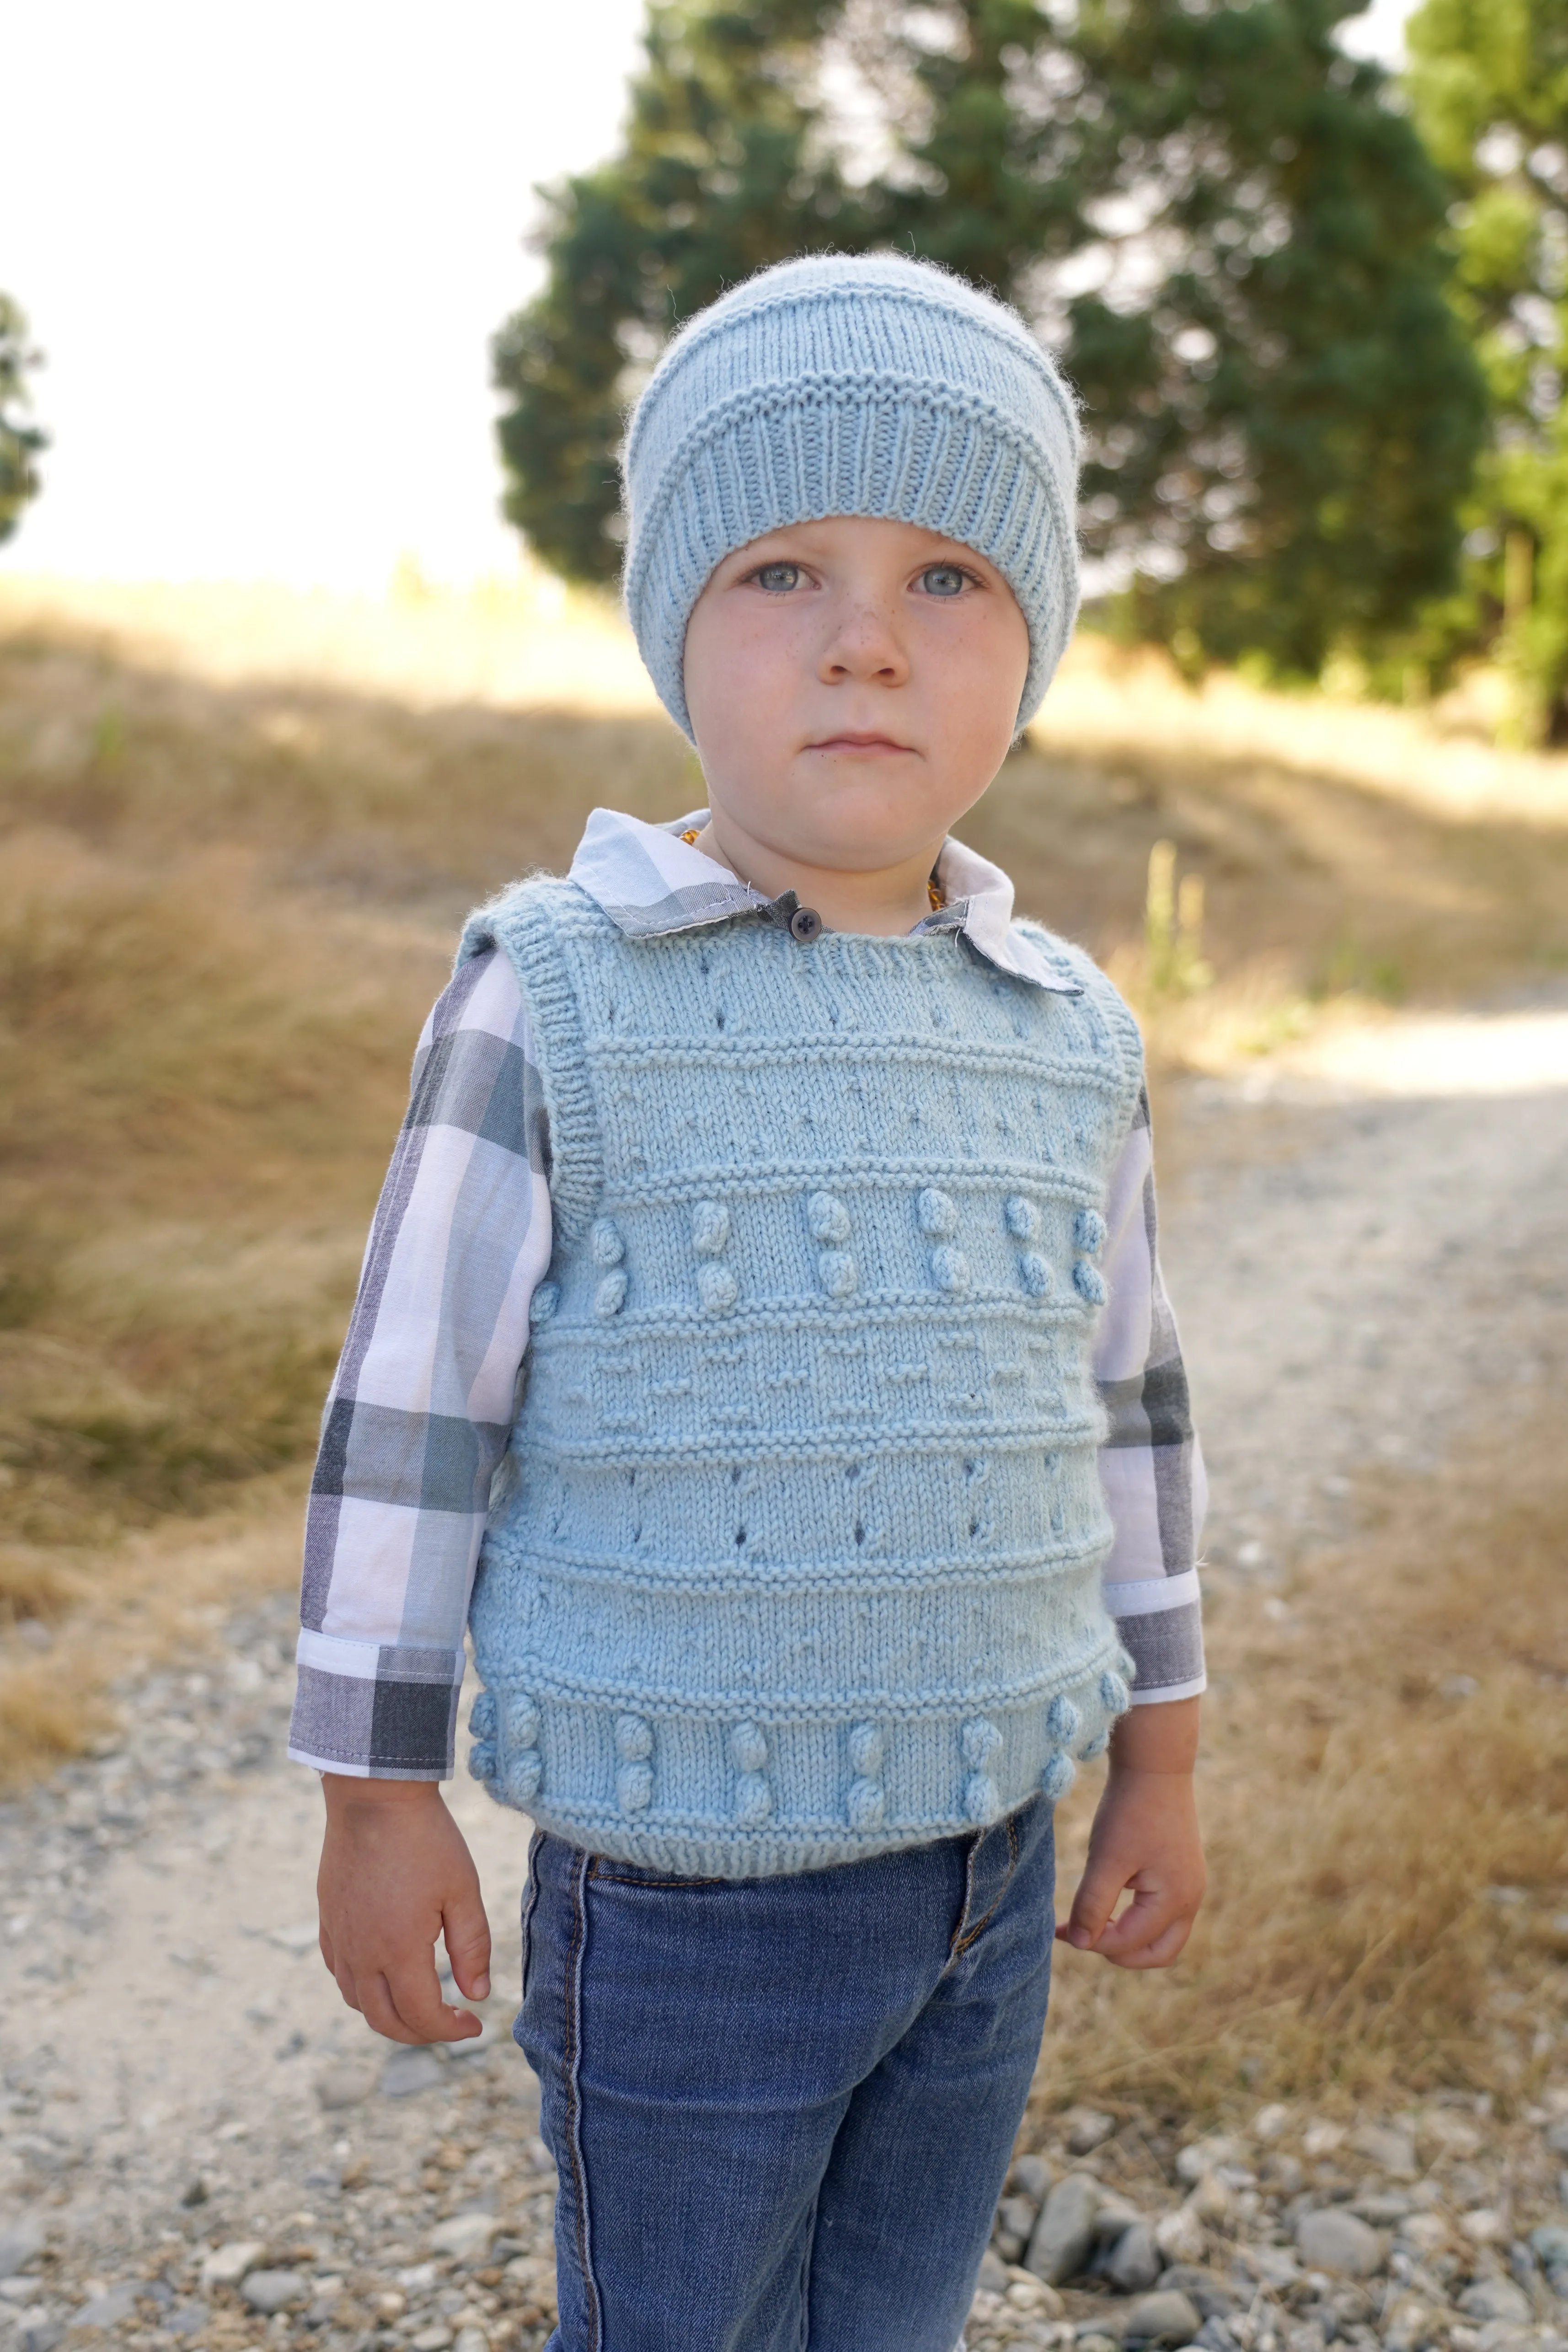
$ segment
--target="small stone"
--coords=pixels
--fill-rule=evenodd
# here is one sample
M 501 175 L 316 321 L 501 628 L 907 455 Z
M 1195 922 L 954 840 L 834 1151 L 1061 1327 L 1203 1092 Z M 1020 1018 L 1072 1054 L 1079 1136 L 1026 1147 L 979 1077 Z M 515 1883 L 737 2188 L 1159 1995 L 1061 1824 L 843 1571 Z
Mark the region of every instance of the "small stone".
M 1061 2320 L 1065 2314 L 1065 2304 L 1060 2293 L 1020 2265 L 1008 2265 L 1006 2271 L 1009 2304 L 1014 2308 L 1053 2322 Z
M 363 2101 L 376 2086 L 376 2074 L 373 2067 L 363 2063 L 345 2062 L 328 2066 L 317 2075 L 314 2084 L 315 2095 L 321 2108 L 329 2112 L 346 2108 Z
M 1528 2243 L 1542 2265 L 1550 2272 L 1568 2264 L 1568 2227 L 1554 2223 L 1547 2223 L 1531 2231 Z
M 1016 2158 L 1011 2169 L 1010 2179 L 1015 2190 L 1030 2198 L 1038 2209 L 1049 2194 L 1053 2183 L 1053 2173 L 1047 2160 L 1037 2154 L 1029 2154 Z
M 447 2079 L 445 2067 L 433 2047 L 406 2044 L 392 2053 L 382 2068 L 379 2084 L 382 2096 L 396 2097 L 416 2095 L 444 2085 Z
M 42 2315 L 30 2317 L 25 2314 L 17 2330 L 16 2343 L 19 2352 L 54 2352 L 64 2337 L 65 2332 L 64 2323 Z
M 1568 2116 L 1550 2126 L 1544 2136 L 1546 2145 L 1552 2153 L 1568 2158 Z
M 75 2313 L 69 2324 L 70 2331 L 92 2329 L 108 2330 L 118 2326 L 134 2312 L 138 2297 L 144 2289 L 140 2282 L 125 2282 L 93 2297 Z
M 45 2249 L 46 2235 L 43 2226 L 35 2218 L 28 2216 L 0 2229 L 0 2278 L 8 2278 L 18 2273 Z
M 1163 2290 L 1141 2295 L 1130 2305 L 1120 2330 L 1124 2343 L 1185 2346 L 1190 2343 L 1202 2324 L 1200 2315 L 1191 2300 L 1178 2290 Z
M 1477 2280 L 1458 2297 L 1458 2309 L 1468 2317 L 1483 2322 L 1504 2322 L 1513 2325 L 1530 2325 L 1534 2315 L 1529 2296 L 1511 2279 L 1496 2276 Z
M 243 2299 L 254 2309 L 267 2316 L 305 2305 L 310 2298 L 309 2283 L 301 2273 L 290 2270 L 255 2269 L 249 2272 L 241 2283 L 240 2291 Z
M 1176 2264 L 1163 2272 L 1156 2283 L 1161 2290 L 1185 2292 L 1205 2321 L 1225 2317 L 1241 2308 L 1241 2298 L 1207 2272 L 1195 2265 Z
M 487 2254 L 492 2242 L 500 2230 L 500 2222 L 496 2215 L 485 2212 L 471 2211 L 460 2213 L 443 2222 L 431 2231 L 429 2242 L 433 2252 L 448 2255 L 459 2263 L 470 2263 Z
M 1264 2143 L 1270 2143 L 1281 2137 L 1289 2127 L 1291 2119 L 1290 2107 L 1279 2103 L 1270 2103 L 1260 2110 L 1251 2126 L 1252 2137 Z
M 1309 2125 L 1302 2135 L 1302 2148 L 1308 2158 L 1314 2161 L 1332 2155 L 1343 2144 L 1346 2135 L 1344 2126 L 1324 2120 L 1317 2120 Z
M 210 2192 L 208 2181 L 202 2176 L 198 2175 L 191 2179 L 181 2195 L 180 2203 L 183 2208 L 193 2209 L 208 2201 Z
M 1466 2236 L 1476 2245 L 1496 2244 L 1506 2239 L 1510 2233 L 1507 2220 L 1501 2212 L 1492 2208 L 1481 2207 L 1470 2210 L 1460 2216 L 1459 2226 Z
M 454 2352 L 489 2352 L 489 2339 L 483 2328 L 476 2324 L 469 2324 L 460 2328 L 455 2340 Z
M 1359 2197 L 1354 2200 L 1349 2209 L 1358 2217 L 1377 2227 L 1391 2227 L 1403 2221 L 1411 2211 L 1409 2198 L 1402 2192 L 1396 2191 Z
M 267 2249 L 265 2242 L 252 2241 L 226 2242 L 207 2254 L 202 2264 L 201 2282 L 204 2288 L 239 2284 L 248 2273 L 257 2268 L 266 2259 Z
M 452 2331 L 443 2324 L 436 2323 L 423 2329 L 412 2337 L 413 2352 L 444 2352 L 453 2342 Z
M 994 2251 L 988 2248 L 982 2258 L 977 2283 L 977 2291 L 998 2295 L 1005 2293 L 1009 2281 L 1008 2268 Z
M 1359 2126 L 1353 2135 L 1351 2144 L 1356 2151 L 1384 2172 L 1399 2179 L 1416 2179 L 1418 2169 L 1414 2141 L 1407 2132 L 1372 2123 Z
M 1385 2256 L 1385 2243 L 1379 2233 L 1359 2219 L 1339 2209 L 1329 2208 L 1303 2215 L 1296 2227 L 1296 2244 L 1306 2267 L 1356 2279 L 1372 2277 L 1383 2267 Z
M 1143 2294 L 1155 2287 L 1166 2265 L 1150 2224 L 1141 2219 L 1134 2221 L 1120 2233 L 1101 2266 L 1103 2276 L 1121 2292 L 1134 2294 Z
M 1083 2271 L 1092 2249 L 1102 2191 L 1099 2183 L 1087 2174 L 1070 2173 L 1053 2188 L 1046 2200 L 1024 2256 L 1024 2267 L 1051 2285 L 1059 2285 Z
M 1208 2242 L 1200 2218 L 1185 2204 L 1161 2217 L 1155 2225 L 1155 2242 L 1162 2253 L 1172 2263 L 1195 2264 L 1202 2261 Z
M 1113 2117 L 1096 2110 L 1082 2107 L 1071 2110 L 1064 2119 L 1067 2126 L 1067 2145 L 1071 2153 L 1078 2156 L 1087 2155 L 1103 2145 L 1115 2131 L 1115 2123 Z
M 1448 2315 L 1414 2292 L 1397 2294 L 1385 2310 L 1382 2326 L 1387 2352 L 1426 2352 L 1426 2348 L 1446 2342 Z
M 1215 2135 L 1189 2145 L 1177 2154 L 1176 2167 L 1178 2178 L 1187 2184 L 1195 2184 L 1224 2167 L 1240 2165 L 1245 2153 L 1234 2139 L 1228 2136 Z

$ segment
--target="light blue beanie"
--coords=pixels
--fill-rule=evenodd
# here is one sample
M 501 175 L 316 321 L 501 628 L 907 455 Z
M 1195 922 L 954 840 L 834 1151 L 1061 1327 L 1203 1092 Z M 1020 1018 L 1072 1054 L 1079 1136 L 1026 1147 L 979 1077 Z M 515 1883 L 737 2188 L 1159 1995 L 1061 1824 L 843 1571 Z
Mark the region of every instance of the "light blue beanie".
M 664 352 L 633 413 L 622 459 L 627 529 L 623 596 L 639 646 L 664 704 L 689 738 L 692 731 L 683 688 L 684 641 L 691 611 L 714 568 L 728 554 L 780 526 L 846 514 L 916 523 L 982 552 L 1009 582 L 1028 624 L 1032 651 L 1017 723 L 1037 711 L 1070 635 L 1077 607 L 1076 486 L 1080 447 L 1073 395 L 1017 313 L 946 271 L 897 254 L 800 258 L 762 270 L 692 319 Z

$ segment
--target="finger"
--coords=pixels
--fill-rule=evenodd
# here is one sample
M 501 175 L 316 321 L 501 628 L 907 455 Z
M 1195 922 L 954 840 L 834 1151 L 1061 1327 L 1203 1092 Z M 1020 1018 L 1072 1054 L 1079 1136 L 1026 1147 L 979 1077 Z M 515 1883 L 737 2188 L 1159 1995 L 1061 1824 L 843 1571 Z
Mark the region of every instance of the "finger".
M 424 2043 L 470 2038 L 483 2032 L 482 2022 L 468 2011 L 443 2001 L 432 1952 L 420 1963 L 406 1964 L 387 1971 L 388 1992 L 396 2012 L 411 2038 Z
M 1058 1937 L 1078 1949 L 1094 1948 L 1107 1925 L 1125 1883 L 1124 1874 L 1116 1867 L 1091 1856 L 1080 1881 L 1067 1922 L 1057 1929 Z
M 331 1939 L 324 1922 L 319 1926 L 319 1948 L 328 1971 L 336 1977 L 337 1971 Z
M 451 1897 L 444 1909 L 443 1923 L 444 1940 L 454 1979 L 460 1991 L 469 2000 L 485 2000 L 490 1993 L 491 1936 L 482 1900 L 476 1885 Z
M 1094 1948 L 1102 1955 L 1122 1957 L 1141 1949 L 1161 1936 L 1181 1907 L 1172 1891 L 1166 1889 L 1134 1889 L 1134 1899 L 1124 1911 L 1107 1923 Z
M 1171 1965 L 1179 1956 L 1190 1936 L 1192 1925 L 1190 1917 L 1179 1916 L 1169 1923 L 1161 1936 L 1146 1946 L 1130 1953 L 1107 1953 L 1103 1955 L 1114 1965 L 1134 1970 L 1163 1969 Z
M 333 1972 L 341 1996 L 348 2006 L 356 2011 L 362 2011 L 353 1973 L 346 1965 L 341 1963 L 335 1968 Z
M 358 1987 L 360 1997 L 359 2004 L 368 2022 L 383 2038 L 405 2043 L 422 2044 L 435 2037 L 411 2029 L 399 2013 L 387 1978 L 381 1973 L 366 1978 Z

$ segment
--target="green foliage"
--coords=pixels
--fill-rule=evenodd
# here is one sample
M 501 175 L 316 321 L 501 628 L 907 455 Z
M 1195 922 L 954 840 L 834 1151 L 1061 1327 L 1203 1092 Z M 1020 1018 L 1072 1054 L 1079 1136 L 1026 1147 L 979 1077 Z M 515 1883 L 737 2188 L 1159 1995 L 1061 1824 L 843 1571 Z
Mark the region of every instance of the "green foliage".
M 1483 430 L 1483 387 L 1444 295 L 1444 187 L 1376 68 L 1344 59 L 1331 37 L 1344 0 L 948 0 L 911 8 L 857 0 L 783 0 L 742 13 L 691 0 L 656 0 L 625 148 L 613 162 L 552 192 L 547 289 L 497 339 L 497 380 L 513 399 L 500 432 L 513 486 L 508 510 L 547 560 L 576 577 L 614 573 L 615 447 L 626 405 L 673 325 L 753 267 L 793 252 L 894 243 L 946 262 L 1018 301 L 1058 351 L 1086 403 L 1085 543 L 1123 600 L 1123 626 L 1172 643 L 1190 664 L 1252 650 L 1277 669 L 1314 672 L 1333 644 L 1367 655 L 1451 583 L 1459 537 L 1455 517 Z
M 27 405 L 26 374 L 37 362 L 37 355 L 28 348 L 26 320 L 18 306 L 7 296 L 0 292 L 0 543 L 15 533 L 22 510 L 39 488 L 34 459 L 47 445 L 47 437 L 20 414 Z
M 1466 509 L 1468 559 L 1460 593 L 1432 615 L 1429 626 L 1441 653 L 1486 646 L 1501 657 L 1517 682 L 1515 730 L 1523 738 L 1568 739 L 1568 421 L 1563 406 L 1563 372 L 1568 362 L 1568 6 L 1563 0 L 1427 0 L 1407 26 L 1412 106 L 1428 144 L 1459 195 L 1454 216 L 1459 251 L 1453 300 L 1484 367 L 1492 407 L 1493 435 Z

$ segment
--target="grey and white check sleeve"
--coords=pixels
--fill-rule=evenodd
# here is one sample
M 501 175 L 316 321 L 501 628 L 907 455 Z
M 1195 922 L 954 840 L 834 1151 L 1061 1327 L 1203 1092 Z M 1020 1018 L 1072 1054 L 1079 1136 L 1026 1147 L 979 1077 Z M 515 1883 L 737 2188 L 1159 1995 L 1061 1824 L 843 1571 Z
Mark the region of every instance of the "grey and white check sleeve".
M 1136 1668 L 1134 1704 L 1169 1702 L 1197 1696 L 1206 1686 L 1197 1554 L 1207 1499 L 1201 1450 L 1192 1424 L 1186 1375 L 1159 1264 L 1151 1130 L 1146 1094 L 1141 1103 L 1112 1180 L 1107 1212 L 1109 1234 L 1103 1264 L 1110 1295 L 1097 1338 L 1094 1370 L 1110 1426 L 1099 1465 L 1115 1535 L 1103 1575 L 1105 1601 Z
M 434 1007 L 416 1049 L 411 1102 L 372 1225 L 348 1337 L 328 1402 L 308 1508 L 291 1757 L 322 1770 L 370 1778 L 440 1779 L 451 1773 L 468 1601 L 495 1470 L 509 1436 L 532 1294 L 551 1250 L 545 1110 L 528 1018 L 511 967 L 496 952 L 465 963 Z

